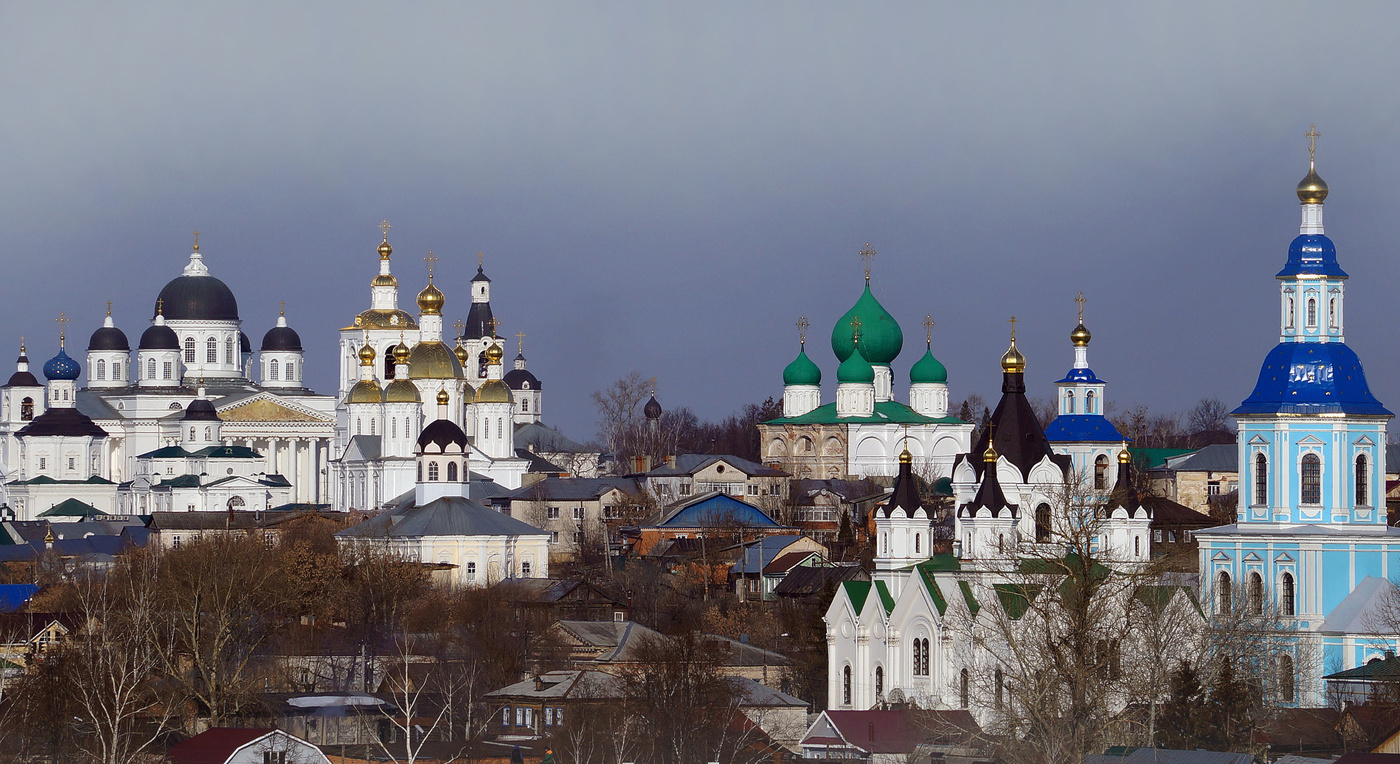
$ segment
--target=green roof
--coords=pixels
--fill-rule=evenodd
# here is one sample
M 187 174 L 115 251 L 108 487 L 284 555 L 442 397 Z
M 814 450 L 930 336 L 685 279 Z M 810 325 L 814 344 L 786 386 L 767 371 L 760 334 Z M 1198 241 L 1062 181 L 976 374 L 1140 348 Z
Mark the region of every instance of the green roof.
M 874 586 L 887 616 L 891 613 L 895 605 L 895 601 L 888 589 L 884 581 L 875 581 Z
M 911 384 L 932 383 L 947 383 L 947 371 L 945 366 L 932 355 L 930 345 L 923 356 L 912 366 L 909 373 Z
M 210 458 L 236 458 L 240 459 L 261 458 L 261 454 L 250 448 L 243 446 L 236 446 L 220 445 L 218 446 L 210 446 L 195 452 L 194 456 L 198 456 Z
M 955 417 L 932 418 L 919 414 L 904 404 L 894 401 L 877 401 L 874 406 L 874 415 L 867 417 L 837 417 L 835 403 L 826 404 L 805 414 L 794 417 L 782 417 L 770 420 L 764 424 L 927 424 L 933 423 L 956 424 L 966 424 L 961 420 Z
M 39 517 L 84 517 L 103 514 L 93 506 L 74 498 L 69 498 L 40 513 Z
M 115 484 L 111 481 L 95 475 L 83 480 L 59 480 L 46 475 L 40 475 L 33 478 L 22 481 L 13 481 L 9 485 L 35 485 L 58 484 Z
M 1167 459 L 1173 457 L 1191 453 L 1200 449 L 1170 448 L 1129 448 L 1128 450 L 1133 459 L 1134 465 L 1140 469 L 1152 470 L 1164 467 Z
M 974 597 L 968 582 L 964 581 L 959 581 L 959 587 L 969 610 L 972 616 L 976 616 L 980 609 L 980 605 Z
M 180 475 L 167 480 L 162 480 L 156 487 L 180 488 L 199 487 L 200 483 L 199 476 L 193 475 Z
M 869 384 L 875 381 L 875 373 L 873 367 L 859 352 L 850 354 L 838 367 L 837 372 L 838 383 L 850 383 Z
M 927 561 L 919 564 L 918 567 L 925 569 L 931 572 L 956 572 L 961 570 L 959 559 L 950 553 L 945 553 L 930 557 Z
M 803 385 L 816 386 L 821 384 L 821 372 L 819 367 L 805 354 L 805 343 L 797 358 L 786 367 L 783 372 L 783 379 L 784 385 Z
M 993 588 L 996 592 L 1003 610 L 1014 620 L 1019 620 L 1030 607 L 1030 603 L 1037 595 L 1043 587 L 1033 584 L 1011 584 L 994 584 Z
M 919 576 L 941 616 L 946 612 L 947 603 L 933 575 L 934 571 L 925 565 L 917 566 Z
M 870 582 L 860 581 L 845 581 L 841 583 L 858 616 L 863 611 L 863 607 L 870 591 L 871 586 Z
M 864 291 L 852 308 L 838 320 L 833 328 L 831 340 L 833 351 L 839 360 L 844 362 L 851 356 L 854 349 L 853 320 L 859 317 L 859 347 L 861 355 L 872 364 L 888 365 L 897 357 L 902 347 L 903 337 L 901 328 L 890 313 L 874 298 L 867 278 Z
M 137 459 L 177 458 L 186 458 L 192 455 L 181 446 L 167 446 L 155 450 L 138 455 Z
M 1393 682 L 1400 677 L 1400 658 L 1394 657 L 1379 659 L 1374 659 L 1364 665 L 1323 676 L 1327 680 L 1356 680 Z

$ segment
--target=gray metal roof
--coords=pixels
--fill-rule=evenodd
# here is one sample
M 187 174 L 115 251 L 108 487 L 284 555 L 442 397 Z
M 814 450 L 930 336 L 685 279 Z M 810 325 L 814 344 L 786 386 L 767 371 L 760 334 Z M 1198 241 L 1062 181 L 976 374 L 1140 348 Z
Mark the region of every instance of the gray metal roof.
M 1367 575 L 1326 617 L 1319 630 L 1324 633 L 1361 634 L 1385 631 L 1383 624 L 1386 601 L 1395 595 L 1396 586 L 1386 579 Z
M 629 493 L 639 491 L 639 482 L 631 478 L 547 478 L 516 490 L 508 495 L 513 500 L 540 501 L 585 501 L 594 500 L 614 489 Z
M 1251 754 L 1207 751 L 1201 750 L 1177 750 L 1146 748 L 1139 748 L 1126 755 L 1084 755 L 1084 764 L 1252 764 L 1256 760 Z
M 442 497 L 421 506 L 415 505 L 411 495 L 407 501 L 386 512 L 337 533 L 336 537 L 363 537 L 484 536 L 510 536 L 549 535 L 544 531 L 490 509 L 475 501 L 461 497 Z
M 665 465 L 654 469 L 647 473 L 648 477 L 685 476 L 692 475 L 717 462 L 723 462 L 749 476 L 786 476 L 785 472 L 762 464 L 730 455 L 698 454 L 683 454 L 675 457 L 675 466 Z
M 1188 455 L 1167 458 L 1166 468 L 1179 472 L 1238 472 L 1238 451 L 1235 443 L 1206 446 Z
M 533 451 L 549 453 L 587 453 L 590 449 L 570 439 L 557 430 L 542 423 L 525 423 L 516 428 L 513 437 L 513 446 L 517 449 L 528 449 L 533 446 Z

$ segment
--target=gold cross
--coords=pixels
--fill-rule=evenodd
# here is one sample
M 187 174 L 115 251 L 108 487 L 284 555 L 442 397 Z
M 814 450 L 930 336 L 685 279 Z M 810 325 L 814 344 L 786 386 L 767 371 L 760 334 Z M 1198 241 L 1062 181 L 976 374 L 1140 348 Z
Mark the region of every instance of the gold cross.
M 158 298 L 157 305 L 157 315 L 163 315 L 163 298 Z
M 865 277 L 868 282 L 870 278 L 870 261 L 873 256 L 877 254 L 871 247 L 870 243 L 867 242 L 864 249 L 859 254 L 865 262 Z
M 279 301 L 279 316 L 285 316 L 285 301 Z
M 55 320 L 60 325 L 60 346 L 63 347 L 64 345 L 66 334 L 66 325 L 72 320 L 67 317 L 65 312 L 61 312 Z
M 1014 315 L 1010 317 L 1009 322 L 1011 325 L 1011 339 L 1014 343 L 1015 339 L 1015 326 L 1018 320 Z
M 112 301 L 108 299 L 107 304 L 107 316 L 111 316 Z
M 1316 142 L 1321 133 L 1316 130 L 1315 124 L 1310 124 L 1309 128 L 1305 135 L 1308 139 L 1309 143 L 1310 163 L 1310 167 L 1314 164 L 1315 158 Z
M 1079 323 L 1083 324 L 1083 307 L 1086 300 L 1083 296 L 1082 291 L 1080 291 L 1074 301 L 1078 304 Z
M 479 271 L 483 268 L 483 254 L 480 250 L 478 253 L 478 265 Z
M 654 398 L 656 387 L 656 379 L 653 375 L 650 379 L 651 394 Z
M 923 325 L 926 330 L 926 343 L 931 346 L 931 333 L 935 323 L 930 315 L 926 315 L 923 321 Z
M 799 329 L 800 344 L 805 346 L 805 336 L 806 330 L 810 325 L 804 314 L 799 319 L 796 325 Z
M 500 324 L 499 320 L 493 316 L 488 322 L 492 334 L 491 336 L 495 339 L 497 330 Z
M 194 237 L 194 251 L 199 251 L 199 244 L 198 240 L 200 232 L 196 229 L 193 233 Z
M 523 340 L 526 335 L 523 331 L 521 332 L 517 332 L 516 336 L 518 343 L 518 355 L 523 355 Z
M 859 330 L 862 323 L 858 316 L 852 318 L 850 324 L 853 330 L 853 342 L 858 344 L 859 338 Z
M 384 241 L 387 242 L 388 233 L 392 226 L 389 223 L 386 218 L 378 225 L 383 235 Z
M 464 335 L 465 322 L 459 318 L 454 324 L 459 338 Z
M 428 264 L 428 276 L 431 284 L 433 280 L 433 276 L 434 266 L 438 259 L 434 254 L 433 251 L 429 251 L 427 256 L 422 259 Z

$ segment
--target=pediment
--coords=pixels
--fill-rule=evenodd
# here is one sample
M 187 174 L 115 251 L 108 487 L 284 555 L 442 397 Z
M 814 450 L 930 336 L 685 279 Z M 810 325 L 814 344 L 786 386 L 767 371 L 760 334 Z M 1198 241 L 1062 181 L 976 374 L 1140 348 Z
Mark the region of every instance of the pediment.
M 1249 445 L 1258 446 L 1265 446 L 1269 444 L 1269 441 L 1261 435 L 1256 434 L 1248 441 Z
M 1286 552 L 1280 552 L 1273 560 L 1277 563 L 1284 562 L 1288 563 L 1295 562 L 1295 560 L 1291 555 Z
M 1363 446 L 1374 446 L 1374 441 L 1369 436 L 1363 435 L 1353 442 L 1354 445 Z
M 1216 552 L 1211 557 L 1211 561 L 1216 562 L 1228 562 L 1232 559 L 1226 552 Z
M 1316 436 L 1310 435 L 1298 441 L 1298 445 L 1303 446 L 1310 446 L 1317 447 L 1324 446 L 1325 442 Z
M 1257 552 L 1251 551 L 1244 555 L 1243 560 L 1247 562 L 1261 562 L 1263 559 Z
M 227 408 L 216 407 L 220 419 L 225 422 L 296 422 L 333 423 L 331 418 L 289 403 L 271 396 L 259 396 L 231 404 Z

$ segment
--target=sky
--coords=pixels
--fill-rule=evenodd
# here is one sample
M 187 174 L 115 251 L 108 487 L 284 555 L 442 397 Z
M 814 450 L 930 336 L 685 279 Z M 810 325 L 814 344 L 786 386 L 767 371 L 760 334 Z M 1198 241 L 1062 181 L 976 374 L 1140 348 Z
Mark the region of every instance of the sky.
M 233 289 L 255 348 L 283 302 L 305 345 L 308 383 L 334 394 L 337 330 L 368 306 L 381 218 L 389 219 L 402 306 L 427 282 L 423 255 L 435 251 L 448 324 L 464 316 L 480 251 L 510 359 L 517 331 L 545 393 L 544 419 L 579 441 L 593 436 L 597 418 L 588 395 L 630 371 L 657 378 L 657 399 L 712 419 L 781 392 L 781 370 L 797 353 L 797 317 L 811 321 L 809 352 L 824 371 L 826 401 L 835 395 L 831 327 L 861 294 L 863 245 L 873 247 L 872 289 L 906 333 L 894 373 L 902 398 L 926 313 L 934 318 L 933 352 L 949 369 L 950 398 L 997 396 L 1010 316 L 1016 314 L 1031 396 L 1049 396 L 1071 362 L 1076 293 L 1085 293 L 1091 364 L 1118 405 L 1180 411 L 1211 395 L 1234 405 L 1250 393 L 1264 355 L 1277 340 L 1277 273 L 1300 221 L 1294 186 L 1307 171 L 1306 127 L 1319 127 L 1318 170 L 1330 185 L 1325 224 L 1348 273 L 1347 336 L 1381 402 L 1400 406 L 1400 354 L 1394 353 L 1400 215 L 1398 5 L 1354 3 L 798 3 L 0 3 L 0 245 L 5 299 L 0 300 L 0 349 L 27 337 L 36 363 L 57 350 L 55 317 L 64 310 L 78 351 L 113 300 L 113 316 L 134 342 L 151 318 L 157 291 L 186 264 L 196 228 L 207 266 Z

